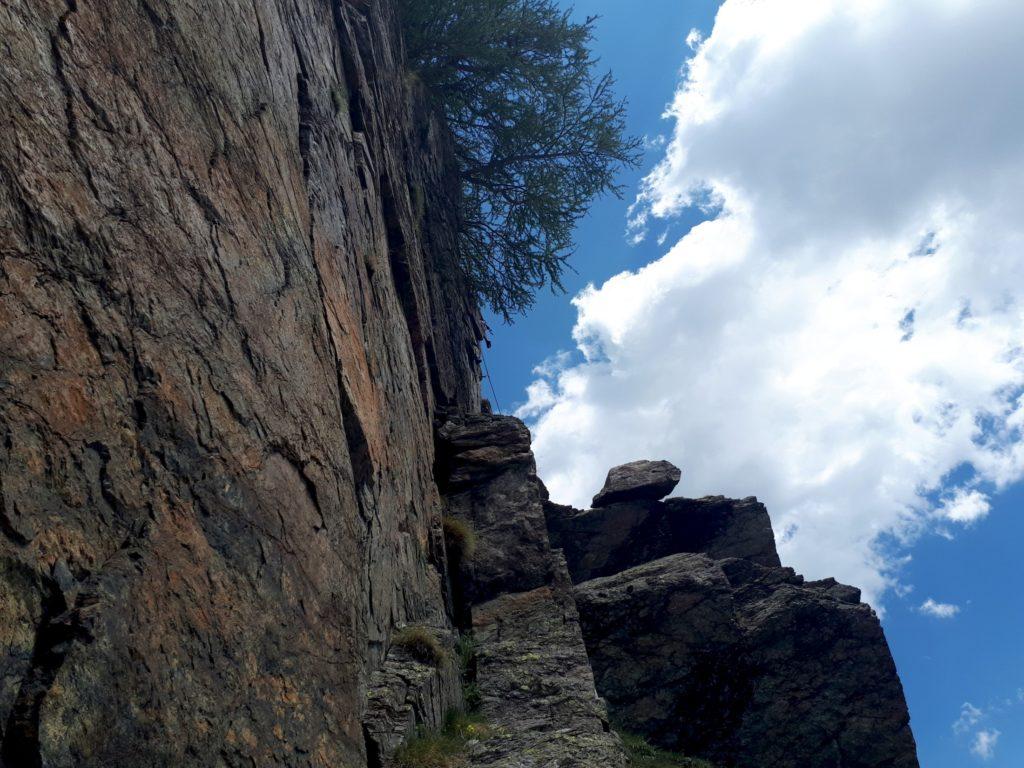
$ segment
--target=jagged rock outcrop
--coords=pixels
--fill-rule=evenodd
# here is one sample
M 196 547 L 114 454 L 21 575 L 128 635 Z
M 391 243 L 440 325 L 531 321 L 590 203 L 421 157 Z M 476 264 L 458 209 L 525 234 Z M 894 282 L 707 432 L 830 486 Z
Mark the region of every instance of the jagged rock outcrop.
M 903 692 L 877 617 L 855 589 L 829 579 L 810 583 L 780 564 L 767 511 L 756 499 L 731 500 L 720 497 L 658 501 L 641 497 L 582 512 L 550 502 L 535 472 L 526 426 L 508 417 L 482 415 L 449 419 L 439 430 L 438 466 L 448 513 L 468 522 L 478 534 L 478 555 L 453 575 L 456 595 L 480 645 L 477 671 L 484 712 L 505 737 L 478 745 L 472 765 L 603 766 L 622 756 L 606 733 L 604 709 L 593 692 L 591 670 L 616 722 L 666 748 L 709 759 L 722 768 L 771 765 L 780 768 L 913 768 L 917 763 Z M 566 569 L 576 581 L 574 603 L 567 592 Z M 590 661 L 587 666 L 579 646 L 580 626 Z M 543 514 L 547 521 L 548 537 L 538 529 Z
M 441 663 L 419 658 L 400 643 L 392 645 L 382 666 L 371 675 L 366 697 L 366 710 L 363 716 L 363 726 L 366 739 L 368 766 L 386 766 L 401 746 L 417 735 L 419 727 L 435 727 L 444 721 L 450 710 L 464 707 L 459 667 L 452 661 L 456 637 L 444 627 L 418 627 L 435 638 L 446 657 Z
M 456 602 L 463 607 L 480 604 L 501 594 L 524 592 L 552 583 L 555 567 L 550 547 L 543 504 L 547 495 L 536 475 L 534 458 L 530 446 L 530 433 L 524 424 L 516 418 L 482 414 L 453 417 L 438 428 L 438 476 L 448 515 L 469 522 L 475 534 L 476 552 L 472 559 L 459 563 L 454 585 L 459 592 Z
M 0 15 L 0 463 L 0 753 L 6 766 L 365 766 L 363 722 L 368 688 L 385 663 L 393 627 L 408 622 L 448 623 L 441 577 L 440 501 L 433 477 L 433 415 L 438 406 L 477 411 L 479 316 L 452 263 L 459 191 L 446 130 L 404 68 L 393 3 L 338 0 L 320 3 L 44 0 L 6 5 Z M 423 708 L 433 714 L 458 703 L 453 697 Z
M 607 575 L 672 554 L 687 552 L 704 552 L 717 558 L 741 557 L 766 566 L 780 566 L 767 509 L 753 497 L 735 501 L 722 497 L 707 497 L 700 499 L 673 498 L 663 501 L 637 501 L 617 503 L 603 508 L 582 511 L 549 502 L 545 507 L 552 544 L 564 550 L 570 571 L 575 582 Z
M 625 501 L 650 500 L 654 501 L 662 499 L 674 490 L 681 477 L 681 471 L 669 462 L 641 460 L 614 467 L 609 471 L 603 487 L 593 498 L 592 507 L 597 508 Z
M 536 476 L 528 429 L 519 420 L 505 416 L 454 416 L 438 430 L 439 477 L 449 515 L 455 515 L 473 527 L 477 552 L 454 576 L 458 615 L 469 616 L 476 645 L 475 682 L 481 701 L 480 710 L 493 730 L 491 737 L 474 746 L 468 759 L 474 768 L 626 768 L 626 758 L 619 738 L 610 729 L 604 703 L 598 698 L 582 635 L 568 571 L 561 553 L 550 547 L 542 505 L 548 494 Z
M 572 571 L 586 579 L 598 573 L 611 574 L 577 582 L 576 599 L 598 688 L 616 721 L 667 748 L 710 759 L 718 766 L 745 768 L 915 768 L 918 762 L 902 688 L 878 619 L 870 607 L 860 602 L 860 591 L 829 579 L 811 583 L 779 564 L 766 511 L 753 499 L 733 501 L 715 497 L 701 500 L 672 499 L 649 505 L 625 504 L 584 512 L 548 505 L 553 540 L 565 546 Z

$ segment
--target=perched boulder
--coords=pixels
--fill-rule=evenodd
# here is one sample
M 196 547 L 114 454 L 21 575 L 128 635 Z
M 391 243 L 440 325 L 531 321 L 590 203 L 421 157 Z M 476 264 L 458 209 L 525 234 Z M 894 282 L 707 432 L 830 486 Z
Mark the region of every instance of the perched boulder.
M 704 552 L 715 558 L 742 557 L 764 566 L 780 566 L 769 515 L 763 504 L 753 497 L 737 500 L 717 496 L 698 499 L 669 499 L 663 502 L 653 501 L 620 502 L 606 507 L 584 511 L 548 502 L 545 508 L 552 545 L 563 549 L 574 581 L 578 583 L 592 578 L 609 575 L 668 555 L 687 552 Z
M 660 745 L 736 768 L 914 768 L 918 765 L 902 688 L 878 619 L 869 606 L 850 600 L 854 592 L 835 583 L 805 582 L 789 568 L 765 567 L 743 559 L 716 560 L 705 555 L 683 553 L 577 585 L 576 594 L 584 635 L 601 695 L 606 698 L 613 718 Z
M 681 471 L 669 462 L 641 460 L 614 467 L 609 471 L 603 489 L 593 498 L 592 507 L 597 508 L 607 506 L 618 502 L 644 500 L 659 500 L 671 493 L 679 482 L 681 477 Z

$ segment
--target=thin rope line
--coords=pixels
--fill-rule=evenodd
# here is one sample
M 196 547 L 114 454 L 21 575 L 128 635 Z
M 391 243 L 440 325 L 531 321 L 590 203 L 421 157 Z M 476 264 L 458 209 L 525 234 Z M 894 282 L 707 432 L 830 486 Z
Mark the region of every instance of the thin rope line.
M 501 414 L 501 408 L 497 398 L 493 383 L 493 380 L 489 372 L 486 360 L 486 356 L 484 353 L 481 358 L 483 363 L 485 373 L 490 389 L 496 410 L 497 413 Z

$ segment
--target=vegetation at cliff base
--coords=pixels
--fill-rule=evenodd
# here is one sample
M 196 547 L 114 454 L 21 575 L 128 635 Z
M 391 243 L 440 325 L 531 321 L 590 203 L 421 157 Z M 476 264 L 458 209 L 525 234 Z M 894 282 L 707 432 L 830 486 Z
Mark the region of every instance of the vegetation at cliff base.
M 473 713 L 477 712 L 482 702 L 482 695 L 476 679 L 477 669 L 477 646 L 474 636 L 470 633 L 464 633 L 460 637 L 456 647 L 456 652 L 459 665 L 460 677 L 462 681 L 464 702 L 468 712 Z
M 630 765 L 636 768 L 714 768 L 711 764 L 699 759 L 689 758 L 682 755 L 664 750 L 653 746 L 641 736 L 620 731 L 619 733 L 629 758 Z
M 475 740 L 484 740 L 492 736 L 492 729 L 481 716 L 457 712 L 452 712 L 447 717 L 444 727 L 440 730 L 421 729 L 416 736 L 398 750 L 393 761 L 394 768 L 459 768 L 466 765 L 466 754 L 469 743 Z
M 408 58 L 443 111 L 454 135 L 462 188 L 460 259 L 472 287 L 505 321 L 531 307 L 536 291 L 545 285 L 561 290 L 561 277 L 573 250 L 573 229 L 596 195 L 621 192 L 614 179 L 619 169 L 639 162 L 641 140 L 625 136 L 625 102 L 614 95 L 612 75 L 597 73 L 597 62 L 590 50 L 595 18 L 576 22 L 552 0 L 400 0 Z

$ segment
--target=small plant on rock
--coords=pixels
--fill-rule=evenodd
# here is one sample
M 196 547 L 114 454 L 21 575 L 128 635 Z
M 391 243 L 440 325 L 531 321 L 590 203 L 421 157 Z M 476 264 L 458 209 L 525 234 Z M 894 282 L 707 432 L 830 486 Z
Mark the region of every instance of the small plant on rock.
M 494 734 L 494 728 L 488 724 L 484 717 L 478 713 L 454 711 L 448 714 L 445 725 L 445 731 L 462 739 L 467 742 L 473 740 L 485 740 Z
M 426 627 L 420 626 L 408 626 L 397 632 L 392 639 L 392 646 L 404 649 L 417 661 L 436 667 L 441 667 L 448 659 L 448 654 L 434 633 Z
M 394 757 L 393 764 L 395 768 L 461 768 L 467 764 L 466 755 L 469 742 L 486 739 L 492 735 L 492 729 L 480 716 L 459 712 L 450 712 L 442 729 L 438 731 L 421 729 L 414 738 L 398 750 Z
M 630 765 L 639 768 L 714 768 L 710 763 L 658 748 L 652 745 L 641 736 L 621 731 L 619 733 L 628 756 Z
M 393 763 L 394 768 L 460 768 L 466 765 L 464 742 L 456 736 L 442 732 L 421 731 L 418 735 L 398 750 L 394 757 Z
M 456 647 L 459 669 L 463 687 L 463 697 L 467 709 L 471 714 L 478 710 L 482 702 L 482 698 L 479 686 L 476 680 L 477 647 L 475 639 L 471 633 L 461 635 Z
M 476 538 L 474 530 L 469 522 L 460 518 L 445 516 L 442 522 L 445 540 L 446 549 L 452 562 L 456 563 L 468 561 L 474 556 L 476 545 Z

